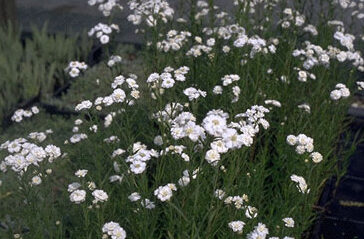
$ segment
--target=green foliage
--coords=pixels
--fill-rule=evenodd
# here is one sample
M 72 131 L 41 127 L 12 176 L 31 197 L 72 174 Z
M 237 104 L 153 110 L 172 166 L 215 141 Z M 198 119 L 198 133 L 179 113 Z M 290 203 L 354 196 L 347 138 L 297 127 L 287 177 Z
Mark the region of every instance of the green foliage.
M 64 74 L 64 69 L 71 60 L 80 59 L 85 59 L 91 47 L 91 43 L 84 35 L 80 38 L 76 37 L 67 37 L 61 34 L 50 36 L 45 25 L 41 31 L 33 27 L 32 38 L 21 39 L 20 32 L 15 31 L 11 27 L 0 29 L 0 81 L 2 88 L 0 98 L 0 118 L 7 116 L 16 109 L 16 107 L 35 98 L 42 99 L 52 96 L 55 88 L 60 87 L 67 83 L 70 79 Z

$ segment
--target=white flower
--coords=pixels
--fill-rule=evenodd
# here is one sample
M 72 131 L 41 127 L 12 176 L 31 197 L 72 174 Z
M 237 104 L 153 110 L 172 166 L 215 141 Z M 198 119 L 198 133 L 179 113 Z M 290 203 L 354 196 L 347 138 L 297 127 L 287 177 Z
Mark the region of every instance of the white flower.
M 250 206 L 249 205 L 246 209 L 245 213 L 246 217 L 250 218 L 248 219 L 256 218 L 258 216 L 258 212 L 257 208 Z
M 133 193 L 128 196 L 128 199 L 133 202 L 140 200 L 141 198 L 140 194 L 136 192 Z
M 207 132 L 208 133 L 213 136 L 218 137 L 222 135 L 226 129 L 227 128 L 226 123 L 226 118 L 220 116 L 216 114 L 217 115 L 213 114 L 206 116 L 203 120 L 203 121 L 202 125 Z
M 101 45 L 102 44 L 107 44 L 108 43 L 110 39 L 108 35 L 102 35 L 100 38 Z
M 225 143 L 221 140 L 218 140 L 214 141 L 210 144 L 211 148 L 215 150 L 219 153 L 222 154 L 220 153 L 225 153 L 229 150 L 228 149 L 225 145 Z
M 71 68 L 70 72 L 69 70 L 69 75 L 73 78 L 78 77 L 80 73 L 80 70 L 77 68 Z
M 340 99 L 342 95 L 341 96 L 341 91 L 339 90 L 333 90 L 330 94 L 330 98 L 333 100 L 338 100 Z
M 221 189 L 217 189 L 214 194 L 215 196 L 216 197 L 221 200 L 225 197 L 226 193 L 222 190 Z
M 121 227 L 120 227 L 119 223 L 117 223 L 110 221 L 112 222 L 105 223 L 103 227 L 102 226 L 102 231 L 103 233 L 107 233 L 107 235 L 111 236 L 112 239 L 125 239 L 127 235 L 126 234 L 125 230 Z
M 309 190 L 305 180 L 303 177 L 295 175 L 294 173 L 293 175 L 290 176 L 292 177 L 290 177 L 292 181 L 298 183 L 297 187 L 301 193 L 309 193 L 310 190 Z
M 188 185 L 190 182 L 190 177 L 188 176 L 184 176 L 178 180 L 178 184 L 183 187 Z
M 213 88 L 213 93 L 216 95 L 221 95 L 223 92 L 223 88 L 221 87 L 223 86 L 217 85 Z
M 70 201 L 75 203 L 78 204 L 85 201 L 86 195 L 86 191 L 84 190 L 76 190 L 72 192 L 70 196 Z
M 76 190 L 81 187 L 81 184 L 76 182 L 75 182 L 73 183 L 72 183 L 68 185 L 68 192 L 72 192 Z
M 293 228 L 294 226 L 294 220 L 290 217 L 286 217 L 288 218 L 283 218 L 282 220 L 285 224 L 286 228 L 287 227 Z
M 39 108 L 37 106 L 33 106 L 31 109 L 32 113 L 34 114 L 38 114 L 39 112 Z
M 80 170 L 76 171 L 75 176 L 80 177 L 78 178 L 82 177 L 85 177 L 87 175 L 88 171 L 89 170 L 82 169 L 84 170 Z
M 161 186 L 157 188 L 154 192 L 154 195 L 158 197 L 157 198 L 163 202 L 165 201 L 169 201 L 170 199 L 173 195 L 172 188 L 167 185 L 165 186 Z
M 307 80 L 307 72 L 305 71 L 299 71 L 298 74 L 298 80 L 302 82 L 306 82 Z
M 322 161 L 323 160 L 323 156 L 318 152 L 314 152 L 310 154 L 310 156 L 312 160 L 314 163 L 318 163 Z
M 169 77 L 165 78 L 163 78 L 161 86 L 163 88 L 172 88 L 174 86 L 175 82 L 175 80 L 173 78 Z
M 146 168 L 146 163 L 142 161 L 138 160 L 134 160 L 130 166 L 130 170 L 135 174 L 140 174 L 144 172 Z
M 98 202 L 104 202 L 108 200 L 108 194 L 102 190 L 94 190 L 92 193 L 92 194 L 94 197 L 97 203 Z
M 214 165 L 212 166 L 216 166 L 220 160 L 220 154 L 218 153 L 219 152 L 213 149 L 211 149 L 206 152 L 205 158 L 209 164 Z
M 122 89 L 118 88 L 114 90 L 111 96 L 114 102 L 120 103 L 124 102 L 126 95 L 124 91 Z
M 153 202 L 148 199 L 145 199 L 141 201 L 141 205 L 146 208 L 149 209 L 154 209 L 155 207 L 155 206 L 154 202 Z
M 80 111 L 84 109 L 90 109 L 92 106 L 92 102 L 88 100 L 84 101 L 83 101 L 75 107 L 76 112 L 77 111 Z
M 292 135 L 288 135 L 286 139 L 286 141 L 289 145 L 293 146 L 296 145 L 297 141 L 297 140 L 296 136 Z
M 32 179 L 32 180 L 31 184 L 34 185 L 40 185 L 42 183 L 42 179 L 38 176 L 34 176 Z
M 240 234 L 244 231 L 243 230 L 245 223 L 241 221 L 233 221 L 228 224 L 231 229 L 235 232 L 239 234 Z
M 161 135 L 157 135 L 154 139 L 153 141 L 154 143 L 155 144 L 159 146 L 163 145 L 163 139 Z

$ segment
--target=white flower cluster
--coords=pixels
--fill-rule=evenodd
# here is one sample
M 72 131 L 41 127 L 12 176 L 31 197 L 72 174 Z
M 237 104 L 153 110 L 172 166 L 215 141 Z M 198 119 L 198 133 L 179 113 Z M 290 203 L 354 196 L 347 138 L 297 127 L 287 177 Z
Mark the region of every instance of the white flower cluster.
M 292 23 L 296 25 L 294 26 L 300 27 L 304 25 L 305 21 L 305 16 L 300 14 L 299 12 L 290 8 L 286 8 L 283 10 L 284 16 L 282 20 L 281 18 L 281 27 L 285 29 L 289 28 L 290 27 Z
M 222 84 L 225 87 L 230 85 L 234 83 L 234 82 L 238 82 L 240 80 L 240 76 L 235 74 L 231 74 L 229 75 L 225 75 L 225 76 L 221 78 Z M 236 85 L 232 87 L 232 93 L 234 97 L 231 102 L 234 103 L 236 103 L 239 99 L 239 98 L 241 91 L 240 87 L 237 85 Z M 223 89 L 221 85 L 215 85 L 213 89 L 213 93 L 216 95 L 221 95 L 223 91 Z
M 49 129 L 44 132 L 33 132 L 29 133 L 28 138 L 34 140 L 38 141 L 40 143 L 44 141 L 47 137 L 47 134 L 51 134 L 54 132 L 50 129 Z
M 99 39 L 101 44 L 105 44 L 109 43 L 110 39 L 110 37 L 109 35 L 116 31 L 117 32 L 119 32 L 119 26 L 115 24 L 107 25 L 108 24 L 99 23 L 91 29 L 88 33 L 88 34 L 90 37 L 94 35 Z
M 290 135 L 287 136 L 286 141 L 289 145 L 294 146 L 296 146 L 296 152 L 301 155 L 305 153 L 306 152 L 310 153 L 310 157 L 314 163 L 319 163 L 323 160 L 323 156 L 318 152 L 311 152 L 314 150 L 313 139 L 309 137 L 304 134 L 299 134 L 298 136 Z
M 202 44 L 202 38 L 200 37 L 195 37 L 195 41 L 199 44 L 195 45 L 194 45 L 186 52 L 186 56 L 192 56 L 196 58 L 202 55 L 202 53 L 204 53 L 209 54 L 212 50 L 213 49 L 212 46 L 214 45 L 208 45 L 206 42 L 206 45 Z
M 188 97 L 189 101 L 192 101 L 198 99 L 200 96 L 205 97 L 206 97 L 206 92 L 199 89 L 197 89 L 193 87 L 190 87 L 183 90 L 183 93 Z
M 73 144 L 75 144 L 81 142 L 81 141 L 86 139 L 88 138 L 87 134 L 81 133 L 77 134 L 74 134 L 74 135 L 70 137 L 69 141 Z M 68 141 L 64 142 L 67 143 L 68 143 Z
M 11 118 L 11 120 L 16 122 L 18 123 L 22 121 L 23 119 L 23 117 L 28 118 L 32 117 L 34 115 L 39 113 L 39 108 L 36 106 L 34 106 L 30 109 L 32 110 L 28 110 L 20 109 L 16 110 Z
M 251 239 L 266 238 L 266 237 L 269 233 L 269 231 L 265 224 L 259 222 L 257 226 L 254 227 L 254 230 L 247 235 L 247 239 Z
M 9 153 L 0 164 L 0 171 L 6 172 L 8 166 L 15 172 L 21 175 L 26 171 L 29 166 L 33 165 L 39 168 L 39 164 L 48 158 L 48 162 L 52 163 L 54 159 L 61 157 L 61 152 L 60 148 L 53 145 L 48 145 L 44 148 L 33 143 L 29 143 L 25 138 L 19 138 L 12 141 L 7 141 L 0 146 L 0 150 L 6 149 Z
M 70 197 L 70 201 L 76 204 L 80 204 L 86 200 L 87 193 L 84 189 L 80 189 L 82 185 L 78 182 L 74 182 L 68 185 L 68 191 L 70 194 L 69 199 Z M 106 202 L 109 198 L 107 193 L 105 191 L 98 189 L 96 189 L 96 184 L 93 182 L 88 182 L 88 187 L 87 187 L 91 192 L 92 190 L 92 195 L 94 198 L 92 202 L 94 205 L 99 203 L 100 202 Z M 78 178 L 83 178 L 87 175 L 88 171 L 89 170 L 82 169 L 75 171 L 75 176 L 80 177 Z
M 148 150 L 146 145 L 142 144 L 139 142 L 133 144 L 133 148 L 132 152 L 133 154 L 127 157 L 126 162 L 131 164 L 130 165 L 129 170 L 134 174 L 139 174 L 143 173 L 146 169 L 147 163 L 152 157 L 156 158 L 159 157 L 159 153 L 155 150 L 154 149 Z
M 335 87 L 336 89 L 330 92 L 330 98 L 335 101 L 340 99 L 343 98 L 348 98 L 350 96 L 350 92 L 348 88 L 344 84 L 340 83 L 338 85 L 337 83 Z
M 131 73 L 128 78 L 123 77 L 125 76 L 120 75 L 114 78 L 114 80 L 111 85 L 113 91 L 110 95 L 103 97 L 97 97 L 93 103 L 89 100 L 85 100 L 78 104 L 75 108 L 76 111 L 80 111 L 86 109 L 90 109 L 94 104 L 95 109 L 99 111 L 103 109 L 102 104 L 106 107 L 113 105 L 115 103 L 124 103 L 124 102 L 128 105 L 133 105 L 135 100 L 140 98 L 140 91 L 138 90 L 139 86 L 136 81 L 137 76 Z M 105 127 L 108 127 L 111 123 L 116 113 L 112 112 L 105 117 Z M 127 85 L 122 89 L 121 87 Z M 121 108 L 120 112 L 123 110 Z
M 224 200 L 224 203 L 227 205 L 234 205 L 235 208 L 239 210 L 245 210 L 245 215 L 248 219 L 252 219 L 257 217 L 258 215 L 258 209 L 252 206 L 248 205 L 243 205 L 249 201 L 248 195 L 244 194 L 241 196 L 226 196 L 226 194 L 223 190 L 219 189 L 218 188 L 215 192 L 214 196 L 220 200 Z
M 356 67 L 360 71 L 364 71 L 364 60 L 361 56 L 361 54 L 358 50 L 354 52 L 354 48 L 350 51 L 343 51 L 337 48 L 328 45 L 327 51 L 320 46 L 313 44 L 308 41 L 304 43 L 306 45 L 305 49 L 296 49 L 291 53 L 295 57 L 300 57 L 301 60 L 304 60 L 303 66 L 307 71 L 317 65 L 323 65 L 326 67 L 328 67 L 330 63 L 330 59 L 335 59 L 339 61 L 339 62 L 352 61 L 352 65 Z
M 233 25 L 229 25 L 216 27 L 212 29 L 207 27 L 203 29 L 203 33 L 204 33 L 208 36 L 210 36 L 214 34 L 216 34 L 219 39 L 229 40 L 233 35 L 242 35 L 246 33 L 245 28 L 242 27 L 236 24 L 231 24 Z
M 77 105 L 76 105 L 75 109 L 76 111 L 80 111 L 86 109 L 90 109 L 92 106 L 93 105 L 91 101 L 87 100 L 86 100 L 84 101 L 83 101 Z
M 125 239 L 127 235 L 125 230 L 119 225 L 120 224 L 112 221 L 111 222 L 105 223 L 102 228 L 102 232 L 105 233 L 106 233 L 106 235 L 111 237 L 113 239 Z
M 75 78 L 79 76 L 81 72 L 86 70 L 88 67 L 88 65 L 84 62 L 75 61 L 71 61 L 65 70 L 71 76 L 69 77 Z
M 184 44 L 188 42 L 189 37 L 191 37 L 191 33 L 187 31 L 183 31 L 179 32 L 175 30 L 170 30 L 167 34 L 167 39 L 160 42 L 157 42 L 157 47 L 160 51 L 169 52 L 170 50 L 175 51 L 176 51 L 180 50 L 183 46 Z
M 159 122 L 164 122 L 168 124 L 168 125 L 172 123 L 173 118 L 174 118 L 183 110 L 183 106 L 179 103 L 171 102 L 173 103 L 168 103 L 164 108 L 164 110 L 158 111 L 151 116 Z
M 171 183 L 168 184 L 164 186 L 160 186 L 154 191 L 154 195 L 162 202 L 169 201 L 173 195 L 173 191 L 177 191 L 175 184 Z
M 120 56 L 116 55 L 112 55 L 112 57 L 111 55 L 107 63 L 107 64 L 109 67 L 113 67 L 115 64 L 120 63 L 122 62 L 122 58 Z
M 122 5 L 118 4 L 119 0 L 88 0 L 88 4 L 91 6 L 93 6 L 97 4 L 99 4 L 98 6 L 98 10 L 102 12 L 105 17 L 106 17 L 110 16 L 112 11 L 115 7 L 121 10 L 123 10 L 123 9 Z
M 148 77 L 147 82 L 151 89 L 157 90 L 156 93 L 152 92 L 152 98 L 155 98 L 155 94 L 163 94 L 165 89 L 171 88 L 175 85 L 176 81 L 182 82 L 186 80 L 186 76 L 185 75 L 190 71 L 189 67 L 183 66 L 175 70 L 171 67 L 167 67 L 165 68 L 163 73 L 159 74 L 157 73 L 153 73 Z
M 342 32 L 338 31 L 334 33 L 334 38 L 339 41 L 342 46 L 346 47 L 349 51 L 353 51 L 354 50 L 354 46 L 353 41 L 355 40 L 355 36 L 350 34 L 346 34 Z
M 300 68 L 296 68 L 294 69 L 298 70 L 298 78 L 297 76 L 298 81 L 303 82 L 307 82 L 308 77 L 314 80 L 316 79 L 316 76 L 314 74 L 307 72 L 309 71 L 301 70 Z
M 239 34 L 237 39 L 234 42 L 234 46 L 238 48 L 242 48 L 246 45 L 251 46 L 251 51 L 250 49 L 249 57 L 252 59 L 258 53 L 268 54 L 269 52 L 272 54 L 276 53 L 276 47 L 274 44 L 268 45 L 266 40 L 256 35 L 249 38 L 245 33 L 240 33 L 242 34 Z M 273 41 L 277 44 L 278 44 L 278 41 Z
M 205 134 L 204 129 L 200 126 L 196 124 L 196 119 L 194 115 L 192 113 L 188 112 L 182 112 L 175 118 L 173 120 L 171 124 L 171 128 L 170 131 L 173 138 L 177 140 L 183 138 L 188 137 L 191 141 L 196 142 L 200 139 L 202 140 L 205 138 Z
M 135 202 L 140 200 L 141 202 L 141 205 L 147 209 L 151 209 L 150 210 L 155 208 L 155 203 L 151 201 L 152 200 L 145 198 L 147 199 L 142 199 L 141 201 L 141 198 L 142 198 L 140 194 L 136 192 L 133 193 L 128 196 L 128 198 L 131 202 Z
M 310 190 L 309 188 L 308 190 L 308 186 L 304 178 L 300 176 L 298 176 L 294 174 L 290 176 L 291 180 L 296 183 L 297 183 L 296 187 L 298 188 L 301 193 L 306 194 L 304 193 L 308 194 Z
M 269 112 L 269 110 L 262 106 L 252 106 L 252 108 L 247 110 L 246 112 L 235 116 L 237 118 L 243 118 L 237 123 L 232 121 L 228 126 L 227 124 L 228 114 L 220 110 L 213 110 L 207 113 L 206 117 L 203 120 L 202 126 L 208 134 L 215 137 L 215 140 L 210 145 L 211 149 L 206 152 L 205 158 L 209 164 L 216 167 L 221 158 L 219 154 L 226 153 L 230 149 L 238 149 L 243 146 L 249 147 L 253 142 L 253 138 L 259 131 L 259 125 L 262 125 L 266 130 L 269 126 L 269 122 L 264 119 L 265 113 Z
M 296 152 L 299 154 L 303 154 L 306 152 L 311 153 L 314 149 L 313 140 L 312 138 L 307 136 L 304 134 L 299 134 L 298 136 L 290 135 L 287 136 L 286 141 L 289 145 L 294 146 L 296 146 Z
M 153 27 L 157 25 L 158 21 L 161 21 L 165 23 L 169 20 L 173 18 L 174 12 L 173 8 L 170 7 L 168 1 L 164 0 L 145 0 L 141 1 L 135 0 L 130 0 L 128 3 L 129 9 L 134 12 L 128 16 L 127 20 L 131 22 L 135 25 L 140 25 L 144 20 L 148 27 Z
M 233 83 L 234 82 L 236 82 L 240 80 L 240 76 L 235 74 L 229 74 L 231 75 L 226 75 L 222 78 L 221 79 L 223 86 L 227 86 Z
M 182 159 L 186 162 L 188 162 L 190 161 L 190 157 L 185 153 L 183 151 L 186 147 L 182 145 L 171 145 L 162 150 L 161 149 L 160 155 L 167 155 L 169 153 L 173 155 L 176 154 L 180 155 Z

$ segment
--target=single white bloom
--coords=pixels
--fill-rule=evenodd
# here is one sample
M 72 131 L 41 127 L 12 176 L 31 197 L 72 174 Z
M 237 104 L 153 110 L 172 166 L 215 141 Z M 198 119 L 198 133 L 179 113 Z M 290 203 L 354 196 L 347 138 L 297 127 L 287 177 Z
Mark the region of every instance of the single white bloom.
M 293 228 L 294 227 L 294 223 L 295 223 L 293 219 L 294 218 L 288 217 L 287 218 L 283 218 L 282 220 L 285 224 L 286 228 L 287 227 Z

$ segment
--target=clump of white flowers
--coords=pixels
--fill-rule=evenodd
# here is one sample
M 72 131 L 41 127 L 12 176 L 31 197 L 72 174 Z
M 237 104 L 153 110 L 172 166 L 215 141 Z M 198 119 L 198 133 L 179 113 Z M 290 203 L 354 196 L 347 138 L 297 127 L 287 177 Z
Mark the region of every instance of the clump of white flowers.
M 102 232 L 105 233 L 106 237 L 104 238 L 108 238 L 109 235 L 112 239 L 125 239 L 127 235 L 125 230 L 119 225 L 120 224 L 112 221 L 111 222 L 105 223 L 102 228 Z
M 36 106 L 32 106 L 30 110 L 19 109 L 15 111 L 12 117 L 11 116 L 11 120 L 16 122 L 18 123 L 22 121 L 24 117 L 25 118 L 29 118 L 33 116 L 34 115 L 39 113 L 39 108 Z
M 102 12 L 105 17 L 106 17 L 110 16 L 113 9 L 116 8 L 123 10 L 123 9 L 122 5 L 118 4 L 119 0 L 88 0 L 88 4 L 91 6 L 97 5 L 98 3 L 98 10 Z
M 308 194 L 310 190 L 309 188 L 308 190 L 308 186 L 304 178 L 300 176 L 298 176 L 294 174 L 290 176 L 291 180 L 296 183 L 297 183 L 296 187 L 298 188 L 301 193 L 306 194 L 304 193 Z
M 129 171 L 134 174 L 139 174 L 143 173 L 146 169 L 147 165 L 147 163 L 152 157 L 156 158 L 159 157 L 159 153 L 155 150 L 154 149 L 148 150 L 146 145 L 143 144 L 139 142 L 137 142 L 133 144 L 132 154 L 127 157 L 125 161 L 130 164 Z
M 117 55 L 114 55 L 110 56 L 110 57 L 107 63 L 107 64 L 109 67 L 113 67 L 115 64 L 123 62 L 122 61 L 122 57 Z
M 9 155 L 5 157 L 1 164 L 1 171 L 5 172 L 9 166 L 14 171 L 20 175 L 21 175 L 31 166 L 40 167 L 40 164 L 47 159 L 48 162 L 51 163 L 56 159 L 61 156 L 61 149 L 53 145 L 48 145 L 44 148 L 33 143 L 28 142 L 25 138 L 19 138 L 12 141 L 7 141 L 0 146 L 0 150 L 8 150 Z
M 175 51 L 176 51 L 180 50 L 183 46 L 185 44 L 188 42 L 189 37 L 191 37 L 191 33 L 187 31 L 183 31 L 179 32 L 175 30 L 171 30 L 167 33 L 167 37 L 165 40 L 158 42 L 157 43 L 157 47 L 160 51 L 169 52 L 170 50 Z
M 128 3 L 129 9 L 133 12 L 126 19 L 131 22 L 135 25 L 138 25 L 144 22 L 150 27 L 153 27 L 157 25 L 158 21 L 161 21 L 165 23 L 169 20 L 173 18 L 174 13 L 174 9 L 170 7 L 168 1 L 164 0 L 143 0 L 145 1 L 130 0 Z
M 344 84 L 340 83 L 335 86 L 336 89 L 330 92 L 330 98 L 335 101 L 338 100 L 342 98 L 348 98 L 350 96 L 350 92 L 349 90 Z
M 266 238 L 266 237 L 269 233 L 269 231 L 265 224 L 259 222 L 257 226 L 254 227 L 254 230 L 247 235 L 247 239 L 253 239 L 262 238 Z
M 101 44 L 105 44 L 109 43 L 110 39 L 110 35 L 114 32 L 119 32 L 119 26 L 115 24 L 107 25 L 108 24 L 98 23 L 97 25 L 92 28 L 91 29 L 88 33 L 88 34 L 90 37 L 94 35 L 95 35 L 98 40 L 99 38 L 99 40 Z
M 193 87 L 188 87 L 190 88 L 187 88 L 182 92 L 188 97 L 189 101 L 192 101 L 199 98 L 200 96 L 205 97 L 206 97 L 206 92 L 199 89 L 197 89 Z
M 311 153 L 314 149 L 313 140 L 312 138 L 307 136 L 304 134 L 299 134 L 298 136 L 290 135 L 287 136 L 286 141 L 289 145 L 294 146 L 296 146 L 296 152 L 299 154 L 303 154 L 306 152 Z
M 79 76 L 81 72 L 85 71 L 88 67 L 88 65 L 84 62 L 75 61 L 71 61 L 65 70 L 70 76 L 70 77 L 75 78 Z
M 158 74 L 160 73 L 153 73 L 148 77 L 147 82 L 149 86 L 152 91 L 151 95 L 153 99 L 156 99 L 156 95 L 160 95 L 164 94 L 164 89 L 168 89 L 173 87 L 174 86 L 176 82 L 183 82 L 187 79 L 185 75 L 190 71 L 189 67 L 183 66 L 175 70 L 174 68 L 170 67 L 166 67 L 163 72 L 164 73 Z

